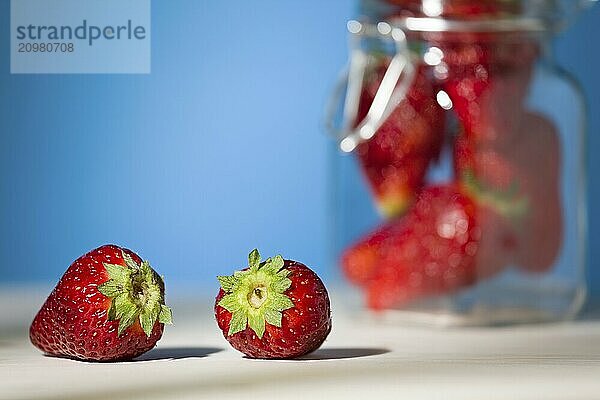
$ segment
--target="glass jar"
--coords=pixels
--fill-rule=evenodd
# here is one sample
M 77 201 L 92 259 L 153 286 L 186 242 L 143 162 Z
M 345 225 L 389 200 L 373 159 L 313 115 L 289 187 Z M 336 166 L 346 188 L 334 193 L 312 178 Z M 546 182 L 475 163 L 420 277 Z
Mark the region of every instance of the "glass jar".
M 446 325 L 518 323 L 572 318 L 582 306 L 586 291 L 584 270 L 586 249 L 585 103 L 575 81 L 552 60 L 551 41 L 584 2 L 543 0 L 362 0 L 361 19 L 347 23 L 350 34 L 350 60 L 328 110 L 328 126 L 337 139 L 333 159 L 333 230 L 337 261 L 343 276 L 363 295 L 365 306 L 385 316 Z

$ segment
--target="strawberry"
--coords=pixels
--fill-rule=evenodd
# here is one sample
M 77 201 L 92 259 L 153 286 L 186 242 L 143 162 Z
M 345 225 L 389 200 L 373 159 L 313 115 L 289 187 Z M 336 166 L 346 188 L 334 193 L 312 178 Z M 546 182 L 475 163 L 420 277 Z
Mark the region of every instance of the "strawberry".
M 360 271 L 352 278 L 366 288 L 368 305 L 372 308 L 379 309 L 402 304 L 420 297 L 438 294 L 447 294 L 472 284 L 476 277 L 476 256 L 481 235 L 481 229 L 476 219 L 477 210 L 472 200 L 460 192 L 459 188 L 453 184 L 425 188 L 420 194 L 414 206 L 407 215 L 384 226 L 347 250 L 342 260 L 344 271 Z M 367 252 L 371 252 L 369 256 L 363 256 Z
M 478 274 L 480 278 L 489 276 L 515 262 L 515 258 L 518 247 L 517 232 L 524 216 L 529 210 L 531 206 L 529 196 L 524 192 L 515 166 L 505 157 L 491 146 L 473 146 L 476 141 L 461 134 L 456 139 L 454 145 L 454 167 L 456 175 L 460 182 L 464 192 L 470 195 L 478 205 L 478 217 L 482 230 L 482 244 L 478 253 Z
M 503 191 L 508 190 L 515 182 L 515 177 L 516 173 L 515 168 L 503 155 L 502 149 L 495 142 L 481 142 L 471 137 L 467 137 L 463 130 L 456 137 L 454 143 L 454 169 L 455 173 L 458 178 L 463 178 L 468 174 L 492 190 L 499 191 Z
M 524 111 L 524 105 L 533 73 L 533 69 L 539 50 L 537 43 L 521 34 L 515 33 L 502 38 L 499 34 L 471 33 L 457 33 L 442 36 L 440 41 L 433 41 L 443 52 L 443 61 L 448 71 L 443 81 L 443 87 L 452 101 L 452 107 L 467 136 L 474 136 L 481 141 L 511 141 Z
M 347 279 L 359 286 L 368 287 L 376 276 L 382 261 L 389 258 L 389 254 L 398 251 L 396 243 L 403 242 L 409 236 L 414 234 L 414 230 L 407 228 L 410 219 L 405 217 L 401 220 L 389 222 L 366 236 L 344 251 L 341 260 L 342 269 Z M 476 220 L 481 232 L 474 264 L 474 271 L 477 281 L 483 280 L 493 276 L 514 261 L 517 240 L 510 224 L 501 214 L 490 207 L 481 205 L 476 207 Z
M 550 268 L 557 256 L 560 247 L 562 232 L 562 224 L 559 187 L 559 145 L 557 133 L 552 123 L 542 116 L 529 112 L 524 112 L 515 129 L 515 134 L 510 142 L 497 141 L 483 142 L 475 138 L 460 134 L 455 143 L 455 169 L 457 176 L 461 177 L 466 191 L 496 212 L 503 221 L 504 237 L 509 243 L 514 257 L 510 260 L 526 271 L 541 272 Z M 497 252 L 507 251 L 507 247 L 498 247 Z
M 405 213 L 418 191 L 422 188 L 429 165 L 438 157 L 444 138 L 444 111 L 435 100 L 435 90 L 426 72 L 426 68 L 420 67 L 405 98 L 396 107 L 372 138 L 358 145 L 356 152 L 362 170 L 368 181 L 381 214 L 387 217 L 393 217 Z M 366 115 L 376 94 L 388 64 L 380 60 L 367 76 L 360 98 L 357 121 L 361 121 Z
M 529 36 L 516 32 L 502 37 L 498 34 L 468 33 L 444 34 L 437 43 L 444 53 L 444 61 L 448 67 L 448 76 L 443 85 L 453 104 L 453 108 L 463 130 L 455 144 L 455 170 L 459 179 L 464 179 L 465 172 L 478 187 L 474 195 L 496 212 L 495 225 L 505 230 L 499 237 L 512 237 L 505 243 L 510 243 L 514 263 L 528 271 L 544 271 L 551 267 L 559 251 L 562 226 L 558 188 L 559 146 L 555 128 L 550 121 L 526 110 L 525 102 L 540 46 Z
M 360 286 L 367 286 L 377 272 L 380 261 L 385 255 L 384 253 L 389 250 L 393 250 L 393 242 L 396 237 L 407 232 L 405 228 L 405 223 L 399 223 L 396 219 L 381 226 L 363 237 L 356 243 L 351 246 L 344 251 L 341 258 L 341 264 L 342 270 L 347 279 L 353 283 Z M 406 215 L 403 219 L 407 219 Z
M 519 246 L 517 257 L 517 265 L 527 272 L 544 272 L 551 268 L 558 256 L 561 247 L 563 231 L 562 213 L 560 193 L 560 145 L 558 133 L 553 123 L 545 117 L 539 114 L 528 112 L 524 117 L 518 134 L 519 140 L 510 153 L 513 162 L 519 170 L 521 182 L 528 194 L 532 206 L 529 213 L 524 217 L 518 234 Z
M 383 256 L 376 273 L 367 290 L 367 303 L 373 310 L 399 305 L 426 296 L 452 293 L 475 282 L 476 274 L 476 256 L 480 238 L 481 230 L 476 219 L 476 208 L 471 199 L 461 193 L 454 184 L 429 187 L 423 190 L 413 208 L 402 222 L 405 228 L 388 243 L 394 248 L 382 252 Z
M 164 286 L 162 278 L 152 269 L 147 261 L 142 261 L 139 256 L 130 250 L 113 245 L 106 245 L 93 250 L 74 261 L 62 277 L 35 317 L 30 328 L 30 339 L 35 346 L 48 355 L 92 361 L 112 361 L 132 359 L 153 348 L 162 335 L 164 323 L 171 324 L 171 311 L 164 303 Z
M 421 192 L 415 205 L 407 215 L 383 225 L 344 251 L 341 262 L 344 273 L 351 281 L 365 289 L 369 306 L 375 310 L 400 305 L 423 297 L 450 294 L 484 279 L 490 278 L 510 264 L 514 256 L 515 240 L 507 226 L 505 219 L 484 201 L 479 201 L 466 193 L 464 187 L 455 183 L 426 188 Z
M 295 358 L 311 352 L 320 347 L 331 330 L 330 302 L 326 288 L 320 279 L 311 269 L 296 261 L 285 260 L 279 255 L 261 262 L 259 252 L 255 249 L 249 254 L 249 267 L 230 276 L 218 276 L 221 287 L 215 301 L 215 315 L 218 325 L 227 341 L 237 350 L 252 358 L 275 359 Z

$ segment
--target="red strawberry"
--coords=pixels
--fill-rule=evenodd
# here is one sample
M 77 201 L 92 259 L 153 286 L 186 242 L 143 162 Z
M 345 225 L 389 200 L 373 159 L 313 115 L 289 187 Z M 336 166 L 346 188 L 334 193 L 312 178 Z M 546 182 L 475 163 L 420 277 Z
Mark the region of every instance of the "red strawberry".
M 367 286 L 376 274 L 381 259 L 385 256 L 385 252 L 393 249 L 393 242 L 397 236 L 407 232 L 405 228 L 405 223 L 400 223 L 396 220 L 392 220 L 363 237 L 356 243 L 351 246 L 344 251 L 341 258 L 341 265 L 344 275 L 353 283 L 360 286 Z M 405 220 L 406 216 L 402 218 Z
M 305 265 L 295 261 L 285 260 L 279 255 L 261 262 L 259 252 L 255 249 L 249 254 L 249 268 L 236 272 L 231 276 L 218 276 L 221 286 L 215 302 L 215 315 L 218 325 L 227 341 L 237 350 L 252 358 L 276 359 L 293 358 L 312 352 L 321 346 L 331 330 L 330 304 L 327 290 L 317 275 Z
M 411 211 L 402 218 L 389 222 L 363 238 L 344 252 L 341 262 L 344 273 L 352 282 L 366 288 L 370 308 L 379 309 L 400 305 L 418 298 L 452 293 L 478 281 L 492 277 L 514 261 L 516 250 L 516 237 L 506 219 L 493 208 L 502 199 L 490 198 L 489 194 L 471 189 L 471 194 L 466 195 L 466 185 L 451 185 L 437 186 L 424 189 Z
M 414 207 L 406 216 L 382 226 L 346 250 L 342 258 L 342 267 L 345 274 L 350 280 L 366 289 L 368 305 L 375 309 L 397 306 L 422 297 L 449 294 L 495 275 L 514 260 L 514 239 L 501 216 L 490 207 L 478 204 L 457 185 L 451 184 L 426 188 L 421 193 Z
M 510 142 L 511 147 L 506 148 L 504 141 L 495 141 L 483 142 L 473 137 L 467 137 L 463 132 L 455 138 L 454 147 L 454 169 L 457 180 L 462 184 L 465 191 L 475 199 L 479 205 L 486 205 L 505 217 L 515 222 L 526 213 L 530 205 L 529 196 L 524 187 L 518 167 L 514 162 L 510 154 L 513 150 L 514 142 Z
M 417 201 L 407 216 L 394 223 L 401 224 L 377 251 L 380 256 L 375 274 L 371 278 L 367 290 L 368 304 L 371 308 L 378 309 L 394 306 L 424 296 L 450 293 L 474 283 L 476 278 L 476 256 L 481 235 L 481 229 L 476 219 L 477 210 L 472 200 L 462 194 L 455 184 L 428 187 L 421 192 Z
M 435 90 L 431 83 L 431 79 L 426 75 L 426 68 L 420 67 L 414 81 L 404 100 L 400 102 L 371 139 L 358 145 L 356 152 L 363 171 L 370 185 L 380 212 L 388 218 L 403 214 L 412 202 L 415 195 L 423 186 L 428 167 L 438 157 L 444 138 L 444 110 L 435 102 Z M 372 72 L 367 74 L 367 79 L 360 98 L 357 121 L 361 121 L 366 115 L 376 94 L 387 67 L 387 62 L 379 61 Z
M 520 173 L 520 178 L 525 189 L 529 195 L 531 205 L 530 212 L 523 220 L 519 234 L 519 252 L 517 256 L 518 266 L 530 272 L 543 272 L 552 267 L 559 253 L 562 241 L 563 221 L 560 194 L 560 145 L 557 131 L 553 123 L 543 116 L 535 113 L 526 113 L 518 133 L 519 140 L 510 154 Z
M 95 361 L 111 361 L 132 359 L 153 348 L 162 335 L 164 323 L 171 323 L 171 311 L 164 303 L 164 286 L 162 278 L 151 268 L 147 261 L 142 261 L 138 255 L 129 250 L 113 245 L 105 245 L 89 252 L 74 261 L 62 277 L 36 316 L 30 328 L 30 338 L 33 344 L 48 355 Z
M 559 145 L 557 133 L 552 123 L 542 116 L 528 112 L 524 112 L 511 142 L 497 141 L 481 142 L 476 138 L 460 135 L 455 142 L 455 167 L 457 175 L 463 179 L 466 191 L 470 193 L 477 199 L 479 204 L 485 203 L 491 209 L 495 210 L 505 229 L 504 238 L 511 243 L 511 250 L 514 254 L 511 261 L 528 271 L 543 271 L 550 268 L 557 256 L 560 247 L 562 232 L 562 222 L 559 189 Z M 508 249 L 498 247 L 497 252 Z
M 456 137 L 454 151 L 454 165 L 456 176 L 460 180 L 464 192 L 470 195 L 478 206 L 478 217 L 482 231 L 482 242 L 478 255 L 478 275 L 481 279 L 487 277 L 515 262 L 516 252 L 518 248 L 517 232 L 523 217 L 528 211 L 531 206 L 529 196 L 523 191 L 515 166 L 498 152 L 489 147 L 482 147 L 472 146 L 477 140 L 471 140 L 463 134 Z
M 454 169 L 455 173 L 458 178 L 464 178 L 464 174 L 469 174 L 481 184 L 485 185 L 489 189 L 497 192 L 504 191 L 508 191 L 516 182 L 516 176 L 517 172 L 514 167 L 504 155 L 508 149 L 504 149 L 500 146 L 493 142 L 486 142 L 482 143 L 476 139 L 467 137 L 464 132 L 460 132 L 455 139 L 454 144 Z
M 444 88 L 452 101 L 453 108 L 467 136 L 472 136 L 481 141 L 510 141 L 515 134 L 524 110 L 524 104 L 528 91 L 533 69 L 538 53 L 538 45 L 529 38 L 517 34 L 507 35 L 510 39 L 500 37 L 498 34 L 487 34 L 485 40 L 480 33 L 462 33 L 455 36 L 445 36 L 437 44 L 444 54 L 443 60 L 448 70 L 447 77 L 444 81 Z

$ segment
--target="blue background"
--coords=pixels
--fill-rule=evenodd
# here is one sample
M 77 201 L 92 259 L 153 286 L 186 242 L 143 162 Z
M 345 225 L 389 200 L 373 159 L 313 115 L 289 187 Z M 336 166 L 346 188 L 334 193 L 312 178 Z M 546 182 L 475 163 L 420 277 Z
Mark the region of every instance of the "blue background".
M 328 263 L 327 170 L 329 141 L 322 129 L 322 111 L 333 84 L 347 57 L 345 21 L 354 14 L 354 0 L 318 1 L 152 1 L 152 73 L 148 75 L 10 75 L 9 70 L 9 0 L 0 0 L 0 218 L 0 282 L 55 281 L 76 256 L 109 241 L 129 247 L 151 261 L 169 281 L 212 283 L 216 274 L 223 274 L 244 263 L 248 251 L 257 246 L 265 256 L 280 252 L 287 258 L 301 259 L 329 279 L 335 274 Z M 600 7 L 593 8 L 556 43 L 558 61 L 580 80 L 590 103 L 589 149 L 590 187 L 590 260 L 600 259 L 600 217 L 593 205 L 600 200 L 599 181 L 600 161 L 593 152 L 600 147 L 600 97 L 599 54 L 595 40 L 600 34 Z M 600 273 L 592 262 L 588 272 L 594 293 L 600 296 Z

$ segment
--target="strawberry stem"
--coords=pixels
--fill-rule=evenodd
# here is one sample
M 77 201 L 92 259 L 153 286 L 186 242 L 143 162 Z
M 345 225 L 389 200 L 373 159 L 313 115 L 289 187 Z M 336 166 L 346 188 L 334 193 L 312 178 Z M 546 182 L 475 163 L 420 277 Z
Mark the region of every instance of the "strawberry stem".
M 530 206 L 529 198 L 520 193 L 519 186 L 517 181 L 513 181 L 509 188 L 505 190 L 500 190 L 487 186 L 477 178 L 471 170 L 465 170 L 461 176 L 461 183 L 466 193 L 478 204 L 489 207 L 506 218 L 519 220 L 529 212 Z
M 249 268 L 241 271 L 236 271 L 232 276 L 221 276 L 217 277 L 225 294 L 217 304 L 232 313 L 228 334 L 229 337 L 250 327 L 259 338 L 263 337 L 267 324 L 281 328 L 282 311 L 294 307 L 293 302 L 285 293 L 291 285 L 291 281 L 288 277 L 289 271 L 283 268 L 285 263 L 282 257 L 278 255 L 261 262 L 259 252 L 255 249 L 249 254 Z
M 156 322 L 172 324 L 172 314 L 170 308 L 165 305 L 164 296 L 164 281 L 151 267 L 147 260 L 140 264 L 136 263 L 129 254 L 123 251 L 122 255 L 126 265 L 103 263 L 109 276 L 109 280 L 98 286 L 98 291 L 112 300 L 111 305 L 107 313 L 109 320 L 119 321 L 118 332 L 119 336 L 138 320 L 145 334 L 149 337 Z

